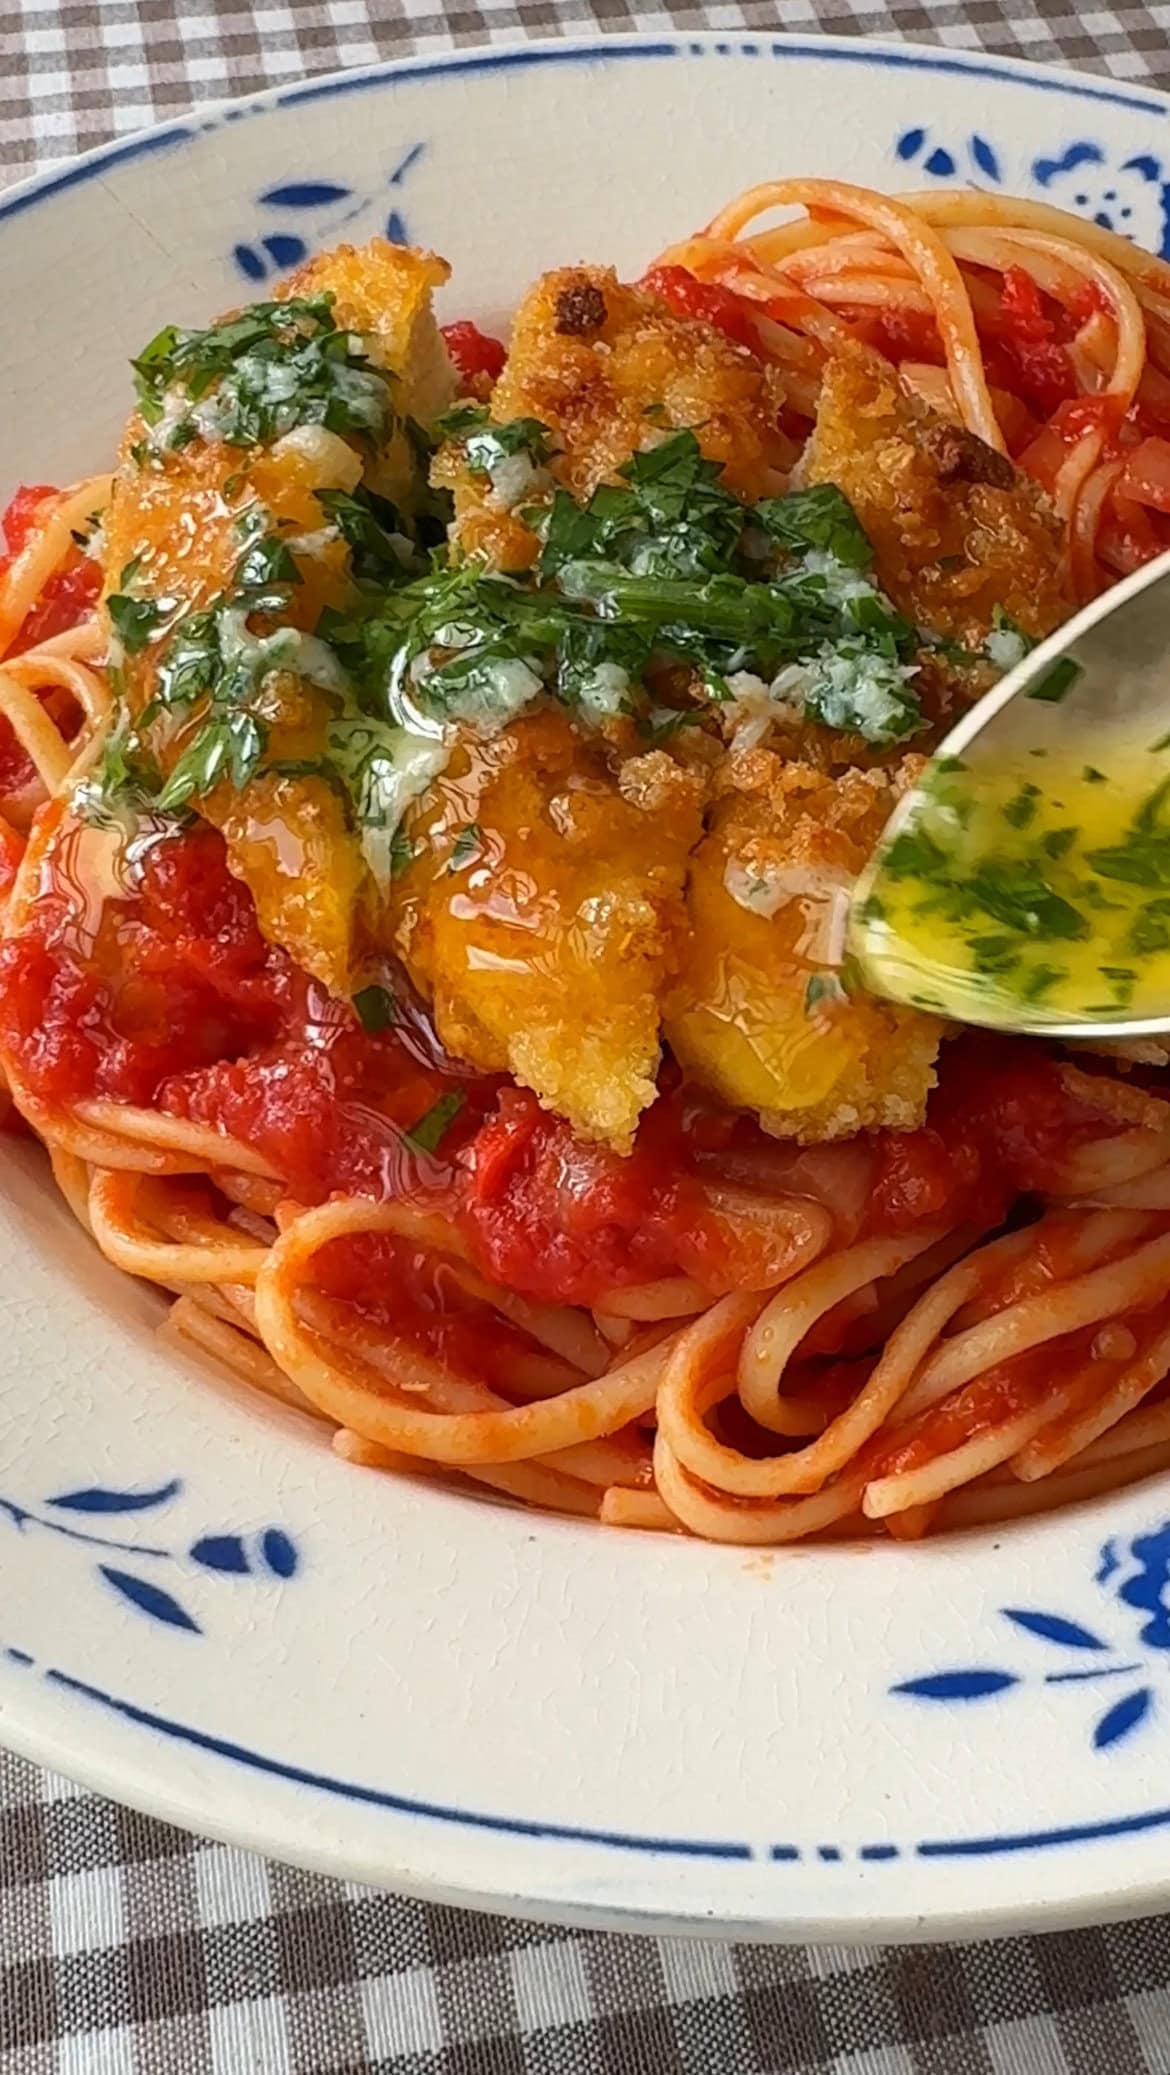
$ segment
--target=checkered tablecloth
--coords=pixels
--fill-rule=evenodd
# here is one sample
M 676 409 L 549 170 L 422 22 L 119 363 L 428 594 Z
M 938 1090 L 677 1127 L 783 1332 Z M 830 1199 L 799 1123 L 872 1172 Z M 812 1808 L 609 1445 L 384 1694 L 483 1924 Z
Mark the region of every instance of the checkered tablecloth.
M 957 1948 L 788 1950 L 607 1938 L 436 1908 L 327 1881 L 187 1837 L 0 1753 L 0 2075 L 479 2075 L 910 2075 L 1170 2075 L 1170 1921 Z M 894 35 L 1068 63 L 1170 87 L 1170 0 L 1073 10 L 1075 0 L 939 0 L 933 5 L 826 0 L 813 12 L 776 0 L 720 0 L 665 8 L 624 0 L 454 0 L 445 14 L 415 0 L 0 0 L 0 182 L 203 101 L 374 58 L 574 29 L 777 28 Z

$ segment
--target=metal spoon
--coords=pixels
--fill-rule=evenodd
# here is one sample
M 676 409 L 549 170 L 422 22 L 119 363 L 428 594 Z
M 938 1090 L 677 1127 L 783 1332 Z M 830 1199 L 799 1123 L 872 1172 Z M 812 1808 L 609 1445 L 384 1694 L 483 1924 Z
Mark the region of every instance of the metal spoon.
M 1013 994 L 1011 971 L 981 978 L 940 961 L 923 942 L 927 924 L 900 925 L 890 912 L 906 902 L 906 872 L 891 873 L 899 837 L 938 822 L 939 800 L 951 772 L 962 769 L 962 786 L 979 808 L 980 794 L 1008 769 L 1025 773 L 1035 782 L 1025 789 L 1024 805 L 1034 796 L 1043 807 L 1046 775 L 1079 759 L 1114 792 L 1099 792 L 1103 812 L 1116 808 L 1119 834 L 1126 814 L 1112 774 L 1135 769 L 1134 759 L 1147 760 L 1151 793 L 1170 773 L 1170 554 L 1165 554 L 1111 589 L 1028 655 L 957 724 L 898 808 L 853 895 L 846 938 L 867 991 L 898 1001 L 927 1005 L 956 1020 L 1012 1031 L 1076 1038 L 1123 1038 L 1170 1032 L 1170 976 L 1163 1001 L 1141 1003 L 1142 1012 L 1095 1013 L 1088 1005 L 1079 1013 Z M 947 906 L 957 882 L 940 869 L 934 907 Z M 1127 888 L 1130 903 L 1145 897 Z

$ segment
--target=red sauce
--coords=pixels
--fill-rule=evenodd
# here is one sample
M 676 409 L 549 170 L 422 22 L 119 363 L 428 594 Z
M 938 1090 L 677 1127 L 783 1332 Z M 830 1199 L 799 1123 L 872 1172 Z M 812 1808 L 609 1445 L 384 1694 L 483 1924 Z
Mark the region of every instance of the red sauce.
M 423 1014 L 406 1003 L 397 1026 L 372 1034 L 260 935 L 249 891 L 228 872 L 222 838 L 209 827 L 143 835 L 122 857 L 115 836 L 70 825 L 49 839 L 40 891 L 23 932 L 0 947 L 0 1043 L 40 1099 L 65 1105 L 94 1096 L 147 1105 L 224 1130 L 259 1152 L 303 1203 L 340 1191 L 382 1199 L 426 1189 L 456 1221 L 485 1275 L 536 1297 L 588 1304 L 615 1286 L 686 1273 L 713 1289 L 762 1286 L 778 1278 L 786 1244 L 780 1205 L 798 1196 L 830 1205 L 842 1245 L 862 1232 L 899 1231 L 930 1221 L 994 1223 L 1015 1196 L 1050 1185 L 1070 1147 L 1110 1129 L 1087 1096 L 1070 1097 L 1057 1064 L 1035 1048 L 969 1038 L 948 1044 L 927 1128 L 907 1134 L 881 1132 L 858 1144 L 799 1150 L 766 1139 L 752 1117 L 732 1114 L 685 1085 L 670 1067 L 629 1158 L 578 1140 L 526 1090 L 467 1075 L 441 1053 Z M 417 1150 L 407 1134 L 441 1097 L 459 1089 L 463 1102 L 433 1153 Z
M 1095 1327 L 1084 1333 L 1062 1336 L 991 1368 L 912 1421 L 893 1439 L 881 1439 L 857 1464 L 871 1478 L 909 1472 L 921 1468 L 1025 1412 L 1051 1391 L 1054 1375 L 1066 1376 L 1087 1354 Z
M 498 1108 L 461 1157 L 466 1178 L 460 1220 L 486 1273 L 502 1283 L 561 1301 L 589 1304 L 610 1288 L 685 1272 L 722 1284 L 727 1273 L 715 1227 L 706 1216 L 702 1187 L 689 1171 L 681 1105 L 667 1096 L 644 1119 L 633 1154 L 625 1159 L 606 1148 L 577 1140 L 566 1123 L 542 1110 L 527 1090 L 508 1088 L 501 1091 Z
M 1079 386 L 1073 363 L 1061 339 L 1062 321 L 1058 306 L 1043 298 L 1030 274 L 1022 268 L 1008 268 L 1003 276 L 998 310 L 984 316 L 980 326 L 987 380 L 1018 398 L 1037 419 L 1048 420 L 1062 403 L 1077 397 Z
M 313 1202 L 340 1188 L 382 1194 L 420 1164 L 401 1139 L 452 1084 L 452 1076 L 417 1056 L 406 1032 L 365 1033 L 349 1006 L 332 1001 L 259 933 L 250 893 L 228 871 L 222 838 L 208 827 L 145 840 L 138 863 L 122 866 L 123 890 L 90 909 L 78 896 L 101 857 L 109 867 L 111 840 L 90 831 L 68 830 L 55 849 L 27 930 L 0 947 L 0 1042 L 14 1054 L 33 1094 L 62 1105 L 93 1097 L 159 1107 L 238 1135 L 271 1162 L 301 1200 Z M 467 1091 L 466 1107 L 481 1115 L 492 1092 Z
M 888 308 L 869 309 L 862 306 L 843 306 L 840 313 L 863 341 L 897 366 L 906 360 L 941 366 L 945 363 L 945 352 L 933 314 L 893 305 Z
M 96 562 L 78 549 L 70 554 L 49 580 L 8 651 L 17 654 L 76 625 L 94 607 L 101 588 L 101 572 Z M 35 485 L 20 488 L 0 516 L 0 528 L 6 548 L 0 555 L 0 579 L 42 521 L 46 507 L 61 494 L 51 486 Z
M 750 304 L 719 284 L 703 282 L 682 266 L 662 265 L 653 268 L 644 276 L 640 285 L 647 293 L 657 296 L 676 315 L 708 324 L 748 351 L 759 352 L 760 338 Z
M 3 534 L 7 552 L 0 559 L 0 571 L 24 548 L 39 523 L 43 507 L 61 493 L 53 486 L 45 484 L 20 485 L 0 516 L 0 530 Z
M 78 550 L 71 552 L 45 586 L 37 602 L 10 643 L 6 653 L 15 656 L 72 627 L 93 610 L 101 588 L 101 573 L 97 563 Z M 0 580 L 42 521 L 46 507 L 58 498 L 59 492 L 49 485 L 29 485 L 19 488 L 0 517 L 0 532 L 5 546 L 0 550 Z M 35 769 L 7 721 L 0 718 L 0 797 L 21 791 L 31 783 Z
M 313 1276 L 324 1293 L 358 1309 L 365 1320 L 408 1341 L 424 1355 L 446 1363 L 458 1371 L 503 1386 L 515 1381 L 516 1359 L 533 1345 L 523 1332 L 510 1326 L 490 1304 L 467 1291 L 457 1264 L 387 1234 L 364 1234 L 331 1243 L 317 1257 Z
M 498 379 L 506 361 L 506 348 L 498 339 L 484 333 L 470 320 L 461 320 L 440 328 L 453 365 L 465 384 L 478 387 L 478 382 L 485 378 L 490 385 Z

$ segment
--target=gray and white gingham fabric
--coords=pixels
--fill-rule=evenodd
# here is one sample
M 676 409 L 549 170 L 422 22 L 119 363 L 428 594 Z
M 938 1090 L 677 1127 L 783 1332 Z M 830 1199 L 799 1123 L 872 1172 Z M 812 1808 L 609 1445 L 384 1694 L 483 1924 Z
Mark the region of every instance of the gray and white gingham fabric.
M 780 1950 L 608 1938 L 437 1908 L 334 1883 L 187 1837 L 0 1753 L 0 2075 L 858 2075 L 1170 2075 L 1170 1920 L 952 1949 Z M 746 28 L 878 33 L 1067 63 L 1170 87 L 1170 0 L 1073 9 L 1073 0 L 822 1 L 813 11 L 778 0 L 725 0 L 657 7 L 630 0 L 453 0 L 446 14 L 420 0 L 0 0 L 0 182 L 206 100 L 385 56 L 581 29 Z

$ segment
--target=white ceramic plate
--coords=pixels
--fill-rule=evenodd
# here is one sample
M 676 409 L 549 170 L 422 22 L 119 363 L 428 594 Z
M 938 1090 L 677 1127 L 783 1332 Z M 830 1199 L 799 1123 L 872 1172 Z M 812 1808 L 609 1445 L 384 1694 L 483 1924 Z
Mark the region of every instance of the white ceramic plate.
M 29 1755 L 171 1820 L 342 1876 L 551 1917 L 746 1936 L 867 1939 L 1045 1926 L 1163 1906 L 1170 1900 L 1170 1490 L 1157 1483 L 1048 1520 L 917 1547 L 811 1548 L 770 1556 L 561 1522 L 345 1468 L 314 1429 L 154 1344 L 155 1301 L 95 1258 L 33 1153 L 4 1151 L 0 1254 L 0 1736 Z M 129 395 L 126 359 L 166 318 L 193 321 L 253 293 L 310 248 L 384 229 L 436 246 L 456 264 L 447 313 L 499 319 L 538 269 L 588 256 L 634 271 L 743 183 L 799 169 L 893 187 L 957 180 L 1041 195 L 1165 248 L 1169 102 L 1145 90 L 942 52 L 783 38 L 562 43 L 392 66 L 286 89 L 115 145 L 0 199 L 4 481 L 68 479 L 107 456 Z

